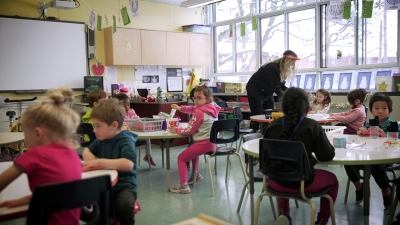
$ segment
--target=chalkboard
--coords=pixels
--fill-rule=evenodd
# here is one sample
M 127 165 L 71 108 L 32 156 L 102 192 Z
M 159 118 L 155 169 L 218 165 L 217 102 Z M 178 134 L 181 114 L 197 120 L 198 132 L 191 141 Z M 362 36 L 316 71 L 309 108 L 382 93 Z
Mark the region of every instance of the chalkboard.
M 83 82 L 83 77 L 88 75 L 88 63 L 86 49 L 86 37 L 85 24 L 72 22 L 40 20 L 36 19 L 24 18 L 4 17 L 0 16 L 0 91 L 42 90 L 53 88 L 58 88 L 64 86 L 76 89 L 82 89 L 84 85 Z

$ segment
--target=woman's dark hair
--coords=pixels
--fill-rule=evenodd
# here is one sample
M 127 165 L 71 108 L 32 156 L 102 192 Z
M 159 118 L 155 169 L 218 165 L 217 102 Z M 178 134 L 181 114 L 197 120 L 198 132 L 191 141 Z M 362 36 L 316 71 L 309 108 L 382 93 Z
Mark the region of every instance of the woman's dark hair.
M 393 102 L 391 98 L 387 95 L 383 93 L 374 93 L 371 97 L 369 101 L 369 109 L 372 114 L 372 110 L 374 102 L 381 101 L 386 102 L 388 106 L 389 113 L 391 113 L 393 109 L 392 106 L 393 106 Z
M 295 87 L 291 87 L 286 90 L 283 96 L 282 103 L 282 109 L 285 116 L 285 122 L 283 130 L 280 138 L 285 140 L 289 139 L 294 128 L 300 120 L 301 117 L 306 115 L 309 107 L 309 97 L 303 89 Z
M 121 94 L 117 94 L 116 97 L 119 101 L 122 101 L 128 99 L 129 101 L 129 96 L 125 94 L 119 93 Z
M 352 105 L 355 105 L 355 101 L 358 99 L 360 102 L 360 104 L 363 104 L 365 98 L 367 94 L 366 90 L 362 88 L 357 89 L 353 90 L 348 93 L 347 98 L 348 102 Z
M 329 92 L 330 91 L 326 91 L 328 90 L 321 88 L 323 89 L 319 89 L 315 92 L 317 93 L 319 92 L 323 95 L 327 97 L 324 100 L 324 105 L 330 104 L 331 102 L 331 96 Z M 315 98 L 316 99 L 312 102 L 315 104 L 317 104 L 317 99 Z

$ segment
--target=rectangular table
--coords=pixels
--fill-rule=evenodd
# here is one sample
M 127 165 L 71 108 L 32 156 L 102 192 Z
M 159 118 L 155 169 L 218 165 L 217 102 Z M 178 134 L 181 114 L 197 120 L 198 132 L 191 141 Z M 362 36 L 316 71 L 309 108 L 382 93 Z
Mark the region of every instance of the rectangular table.
M 385 138 L 372 139 L 368 137 L 359 137 L 355 135 L 344 135 L 349 141 L 354 140 L 359 143 L 367 143 L 362 147 L 357 149 L 335 148 L 335 156 L 333 160 L 326 162 L 322 162 L 318 161 L 318 164 L 347 165 L 362 165 L 364 170 L 364 184 L 363 188 L 364 200 L 364 224 L 369 225 L 370 205 L 370 185 L 371 165 L 396 163 L 400 161 L 400 151 L 396 148 L 392 148 L 386 149 L 383 144 L 386 140 Z M 249 161 L 252 163 L 253 157 L 259 157 L 259 139 L 255 139 L 244 143 L 242 147 L 245 153 L 249 155 Z M 254 219 L 254 177 L 253 179 L 254 170 L 252 166 L 249 167 L 250 195 L 251 222 L 253 223 Z

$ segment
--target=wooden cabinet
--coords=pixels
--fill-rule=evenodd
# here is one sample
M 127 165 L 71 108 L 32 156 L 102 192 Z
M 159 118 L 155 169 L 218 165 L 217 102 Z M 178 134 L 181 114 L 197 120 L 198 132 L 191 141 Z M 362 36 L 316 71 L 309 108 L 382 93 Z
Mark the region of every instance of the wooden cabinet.
M 142 50 L 141 37 L 140 30 L 132 29 L 117 28 L 117 32 L 113 33 L 112 31 L 112 27 L 104 28 L 104 34 L 105 56 L 105 65 L 142 65 L 142 58 L 141 54 Z
M 164 102 L 160 103 L 152 102 L 132 102 L 130 103 L 130 107 L 135 110 L 136 113 L 141 117 L 145 117 L 152 118 L 153 115 L 158 115 L 159 112 L 165 112 L 169 113 L 171 110 L 171 104 L 183 105 L 187 105 L 187 101 L 180 101 L 176 102 Z M 176 146 L 188 144 L 188 139 L 186 138 L 179 138 L 174 140 L 172 146 Z M 178 110 L 175 114 L 181 118 L 181 122 L 188 122 L 188 118 L 187 114 L 185 114 L 179 111 Z M 160 144 L 159 140 L 152 140 L 153 145 L 154 144 Z
M 196 66 L 197 65 L 211 65 L 211 36 L 207 34 L 198 34 L 190 33 L 190 65 Z
M 190 34 L 186 33 L 167 32 L 167 65 L 190 65 L 190 56 L 189 51 L 190 41 L 189 43 Z
M 159 31 L 141 30 L 142 50 L 141 55 L 142 53 L 142 65 L 166 65 L 167 59 L 167 32 L 163 31 Z

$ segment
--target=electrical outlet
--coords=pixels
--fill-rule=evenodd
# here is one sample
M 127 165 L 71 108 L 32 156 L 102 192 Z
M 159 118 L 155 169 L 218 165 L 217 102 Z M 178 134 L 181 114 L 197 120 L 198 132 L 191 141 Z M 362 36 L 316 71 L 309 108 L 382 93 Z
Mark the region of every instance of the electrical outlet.
M 47 9 L 43 9 L 45 4 L 45 2 L 39 2 L 38 5 L 38 10 L 40 15 L 44 14 L 45 16 L 47 13 Z

